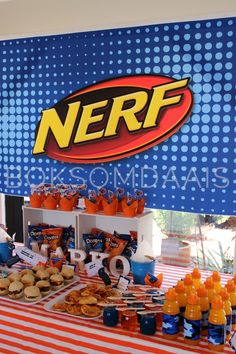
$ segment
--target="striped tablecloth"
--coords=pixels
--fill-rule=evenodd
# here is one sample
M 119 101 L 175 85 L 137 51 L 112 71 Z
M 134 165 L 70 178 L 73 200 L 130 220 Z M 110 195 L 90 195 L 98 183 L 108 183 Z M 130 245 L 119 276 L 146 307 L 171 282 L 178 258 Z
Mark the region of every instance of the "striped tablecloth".
M 116 327 L 105 327 L 102 322 L 102 319 L 91 320 L 69 317 L 59 313 L 53 313 L 45 311 L 44 304 L 53 298 L 51 297 L 35 305 L 29 306 L 0 299 L 0 353 L 5 353 L 9 354 L 22 353 L 58 354 L 65 353 L 113 353 L 117 354 L 130 353 L 135 353 L 139 354 L 148 353 L 184 353 L 210 353 L 207 347 L 207 340 L 203 338 L 197 347 L 190 347 L 184 343 L 183 334 L 179 335 L 178 340 L 170 341 L 164 339 L 160 329 L 153 336 L 146 336 L 139 333 L 138 329 L 134 332 L 129 332 L 121 328 L 120 324 Z M 164 280 L 163 287 L 171 287 L 191 269 L 162 265 L 158 263 L 156 273 L 164 272 Z M 101 282 L 97 276 L 89 280 L 84 273 L 80 274 L 81 279 L 80 283 Z M 224 353 L 234 353 L 227 343 Z M 202 272 L 202 276 L 203 280 L 212 273 L 208 272 Z M 226 275 L 222 275 L 222 282 L 225 283 L 230 276 Z

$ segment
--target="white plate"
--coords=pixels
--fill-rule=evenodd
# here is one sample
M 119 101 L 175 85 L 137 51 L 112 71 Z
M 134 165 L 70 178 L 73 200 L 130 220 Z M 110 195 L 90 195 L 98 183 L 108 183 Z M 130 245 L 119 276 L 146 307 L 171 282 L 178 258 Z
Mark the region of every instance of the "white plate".
M 13 299 L 11 298 L 7 295 L 0 295 L 0 300 L 5 300 L 16 303 L 27 305 L 27 306 L 34 305 L 40 302 L 57 293 L 67 288 L 73 284 L 79 281 L 81 279 L 77 276 L 74 276 L 73 281 L 68 284 L 64 285 L 63 287 L 57 290 L 51 290 L 49 294 L 45 296 L 43 296 L 38 300 L 34 302 L 30 302 L 25 300 L 24 297 L 22 297 L 18 299 Z
M 61 312 L 53 310 L 53 305 L 59 302 L 61 302 L 65 300 L 65 296 L 70 293 L 70 292 L 75 290 L 79 290 L 87 286 L 87 284 L 81 284 L 77 286 L 76 286 L 60 295 L 55 298 L 54 298 L 48 302 L 44 305 L 44 309 L 47 311 L 63 315 L 72 317 L 79 318 L 87 320 L 92 320 L 100 318 L 103 315 L 101 314 L 96 317 L 89 317 L 74 315 L 70 314 L 66 312 Z

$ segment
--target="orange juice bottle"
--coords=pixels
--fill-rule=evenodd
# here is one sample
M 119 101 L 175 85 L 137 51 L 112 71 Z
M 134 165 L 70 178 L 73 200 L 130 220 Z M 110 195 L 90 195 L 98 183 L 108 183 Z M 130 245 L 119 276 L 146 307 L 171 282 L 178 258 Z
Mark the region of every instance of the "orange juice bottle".
M 221 282 L 221 277 L 218 271 L 213 271 L 212 273 L 212 277 L 214 285 L 214 290 L 215 288 L 216 293 L 219 293 L 222 287 Z
M 183 325 L 183 317 L 187 303 L 187 294 L 185 289 L 184 282 L 182 281 L 178 281 L 176 287 L 175 285 L 175 290 L 177 294 L 177 299 L 179 306 L 180 310 L 179 321 L 179 329 L 182 329 Z
M 225 286 L 228 292 L 231 304 L 232 312 L 232 330 L 234 331 L 236 328 L 236 290 L 233 280 L 228 280 L 228 281 Z
M 208 320 L 208 348 L 211 350 L 219 352 L 223 351 L 226 340 L 226 319 L 225 312 L 223 308 L 223 302 L 220 295 L 216 295 L 212 301 L 211 307 Z
M 216 292 L 214 288 L 214 285 L 212 277 L 208 277 L 208 279 L 207 277 L 204 283 L 206 289 L 207 289 L 208 294 L 208 298 L 210 305 L 213 299 L 216 295 Z
M 223 303 L 223 308 L 225 312 L 226 316 L 226 337 L 227 341 L 229 339 L 232 327 L 232 312 L 231 303 L 229 297 L 229 295 L 226 288 L 222 288 L 219 294 L 221 296 Z
M 167 292 L 165 297 L 165 301 L 163 307 L 162 323 L 162 327 L 163 337 L 169 339 L 176 339 L 178 335 L 179 330 L 178 326 L 179 320 L 179 305 L 177 299 L 177 295 L 174 289 L 170 288 Z
M 198 297 L 199 295 L 200 300 L 200 304 L 202 316 L 201 333 L 202 336 L 207 336 L 208 328 L 208 318 L 210 305 L 209 303 L 208 294 L 207 290 L 203 284 L 198 288 L 197 293 Z
M 201 274 L 199 268 L 194 268 L 191 274 L 192 274 L 193 286 L 194 284 L 195 289 L 198 289 L 201 284 Z
M 190 274 L 186 274 L 184 279 L 184 283 L 187 295 L 189 295 L 192 291 L 196 291 L 195 290 L 193 283 L 192 275 Z
M 198 344 L 200 340 L 201 324 L 202 315 L 200 305 L 200 300 L 194 291 L 194 293 L 189 294 L 187 304 L 184 316 L 184 338 L 185 342 L 192 345 L 196 345 Z

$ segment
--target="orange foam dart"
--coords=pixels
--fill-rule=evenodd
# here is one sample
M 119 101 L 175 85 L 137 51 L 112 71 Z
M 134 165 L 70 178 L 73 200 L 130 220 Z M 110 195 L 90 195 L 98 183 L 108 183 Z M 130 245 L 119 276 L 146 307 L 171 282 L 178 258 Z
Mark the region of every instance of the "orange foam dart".
M 35 192 L 29 197 L 30 199 L 30 203 L 33 208 L 40 208 L 42 203 L 42 197 Z
M 84 200 L 87 214 L 88 213 L 93 214 L 97 213 L 98 209 L 98 198 L 95 203 L 91 201 L 86 197 L 84 197 Z
M 144 281 L 146 285 L 150 285 L 154 287 L 160 288 L 163 281 L 163 273 L 161 273 L 156 276 L 152 275 L 151 273 L 147 273 L 146 277 L 145 275 Z

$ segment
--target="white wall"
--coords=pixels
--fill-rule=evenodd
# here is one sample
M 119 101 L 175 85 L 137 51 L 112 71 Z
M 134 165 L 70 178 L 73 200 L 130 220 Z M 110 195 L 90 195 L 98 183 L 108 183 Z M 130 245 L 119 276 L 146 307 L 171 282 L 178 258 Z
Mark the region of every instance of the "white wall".
M 73 32 L 88 30 L 109 28 L 179 21 L 223 17 L 236 16 L 236 0 L 147 0 L 76 0 L 0 0 L 0 39 L 23 37 L 38 35 Z

